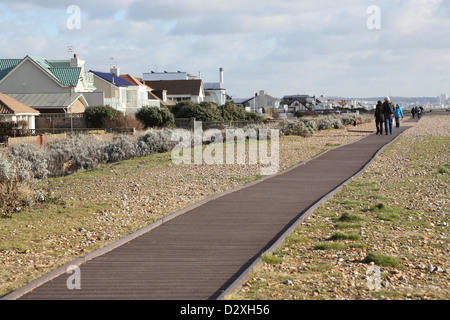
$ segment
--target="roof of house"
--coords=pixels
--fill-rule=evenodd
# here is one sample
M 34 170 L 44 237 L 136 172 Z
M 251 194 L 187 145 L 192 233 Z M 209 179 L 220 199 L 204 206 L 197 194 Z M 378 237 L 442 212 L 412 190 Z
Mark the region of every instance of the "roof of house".
M 101 78 L 106 81 L 118 87 L 125 87 L 132 86 L 133 84 L 122 78 L 112 73 L 108 73 L 90 70 L 89 72 L 90 72 Z
M 0 114 L 39 114 L 39 111 L 38 111 L 23 103 L 5 94 L 1 93 L 0 94 Z
M 52 60 L 39 57 L 28 56 L 23 59 L 0 59 L 0 80 L 4 77 L 16 66 L 23 61 L 28 58 L 38 65 L 52 78 L 60 83 L 64 86 L 77 86 L 81 73 L 82 67 L 70 67 L 70 60 Z
M 170 80 L 148 81 L 143 82 L 150 87 L 155 90 L 166 90 L 168 95 L 186 94 L 195 95 L 199 95 L 202 89 L 202 80 L 198 79 L 194 79 L 190 80 Z
M 9 94 L 10 97 L 15 99 L 25 104 L 37 109 L 52 109 L 67 108 L 80 98 L 81 95 L 84 100 L 82 93 L 72 93 L 74 94 L 66 93 L 41 93 L 37 94 L 33 93 L 34 94 Z
M 13 69 L 16 65 L 20 63 L 23 59 L 0 59 L 0 79 L 1 79 Z
M 247 103 L 251 101 L 256 98 L 255 97 L 254 95 L 253 97 L 244 99 L 235 99 L 235 102 L 241 104 Z M 265 98 L 271 100 L 276 101 L 280 101 L 280 100 L 266 93 L 264 93 Z M 256 96 L 258 99 L 259 97 L 260 96 Z
M 155 99 L 159 100 L 161 105 L 165 107 L 170 107 L 175 105 L 177 104 L 170 99 L 163 100 L 163 94 L 161 90 L 154 90 L 148 92 L 148 98 L 151 99 Z
M 140 81 L 136 78 L 132 76 L 129 74 L 125 74 L 123 75 L 119 75 L 121 76 L 119 77 L 128 82 L 132 85 L 137 86 L 146 86 L 145 84 Z M 150 87 L 149 89 L 151 89 Z

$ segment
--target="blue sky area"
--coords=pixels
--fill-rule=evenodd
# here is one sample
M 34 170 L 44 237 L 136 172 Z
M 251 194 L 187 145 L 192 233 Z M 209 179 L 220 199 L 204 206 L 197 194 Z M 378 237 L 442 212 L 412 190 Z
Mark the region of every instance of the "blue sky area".
M 224 79 L 228 94 L 238 98 L 251 97 L 256 91 L 263 90 L 276 97 L 301 93 L 316 95 L 353 97 L 404 96 L 436 96 L 442 93 L 450 93 L 450 42 L 447 37 L 450 26 L 450 0 L 325 0 L 317 1 L 277 0 L 95 0 L 41 0 L 0 0 L 0 58 L 22 58 L 29 55 L 55 59 L 68 59 L 72 54 L 66 48 L 72 45 L 79 58 L 85 60 L 87 69 L 108 71 L 111 61 L 123 72 L 142 78 L 142 73 L 152 71 L 184 71 L 197 76 L 200 71 L 204 82 L 218 82 L 220 67 L 224 68 Z M 80 29 L 68 29 L 66 21 L 72 17 L 66 10 L 71 4 L 80 7 Z M 379 29 L 368 28 L 367 23 L 375 14 L 366 10 L 374 4 L 379 8 Z

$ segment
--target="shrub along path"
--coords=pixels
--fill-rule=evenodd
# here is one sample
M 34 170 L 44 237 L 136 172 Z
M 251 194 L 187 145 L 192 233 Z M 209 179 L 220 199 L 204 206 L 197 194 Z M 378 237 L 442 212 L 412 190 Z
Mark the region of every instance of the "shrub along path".
M 297 225 L 321 199 L 327 196 L 351 177 L 363 169 L 379 150 L 408 128 L 404 126 L 392 136 L 370 135 L 356 142 L 333 149 L 277 175 L 261 179 L 242 188 L 235 189 L 187 208 L 165 219 L 161 225 L 145 228 L 113 244 L 66 265 L 5 297 L 7 299 L 213 299 L 221 298 L 233 284 L 240 283 L 250 266 L 259 261 L 262 254 L 277 245 L 280 237 Z M 73 274 L 66 273 L 69 265 L 79 265 L 79 278 L 81 289 L 68 290 L 68 281 Z

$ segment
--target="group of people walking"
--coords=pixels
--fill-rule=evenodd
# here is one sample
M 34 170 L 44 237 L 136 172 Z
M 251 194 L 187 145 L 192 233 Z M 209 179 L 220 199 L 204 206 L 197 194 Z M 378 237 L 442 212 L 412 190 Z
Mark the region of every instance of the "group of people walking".
M 394 105 L 391 101 L 389 97 L 386 97 L 384 102 L 378 101 L 375 110 L 375 119 L 377 131 L 376 135 L 377 134 L 383 134 L 383 125 L 384 129 L 386 135 L 393 134 L 393 124 L 395 119 L 396 128 L 400 128 L 400 119 L 403 119 L 404 115 L 402 110 L 399 104 Z
M 424 110 L 422 106 L 418 107 L 416 105 L 413 109 L 412 107 L 411 114 L 412 112 L 412 117 L 415 118 L 416 114 L 420 120 L 420 117 L 421 119 Z

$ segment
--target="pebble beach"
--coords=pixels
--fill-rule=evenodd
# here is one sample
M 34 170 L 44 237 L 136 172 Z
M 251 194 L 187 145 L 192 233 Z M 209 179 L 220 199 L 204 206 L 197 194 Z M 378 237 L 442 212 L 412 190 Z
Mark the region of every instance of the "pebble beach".
M 228 299 L 325 300 L 447 300 L 450 296 L 450 272 L 448 240 L 448 217 L 450 205 L 449 187 L 450 144 L 450 116 L 442 113 L 438 115 L 428 114 L 384 150 L 369 166 L 364 173 L 347 185 L 332 198 L 322 205 L 288 237 L 285 243 L 274 255 L 277 259 L 275 263 L 267 261 L 257 266 L 247 282 L 236 292 L 229 295 Z

